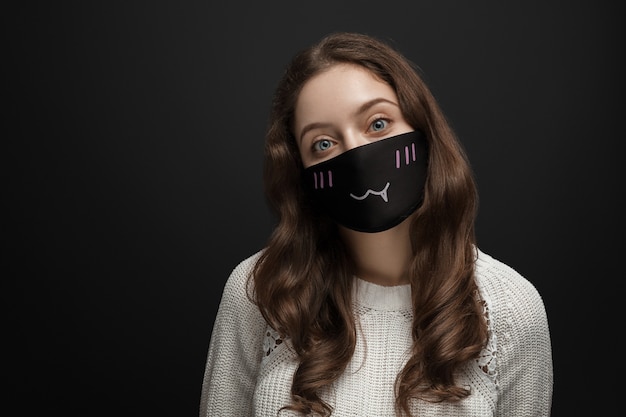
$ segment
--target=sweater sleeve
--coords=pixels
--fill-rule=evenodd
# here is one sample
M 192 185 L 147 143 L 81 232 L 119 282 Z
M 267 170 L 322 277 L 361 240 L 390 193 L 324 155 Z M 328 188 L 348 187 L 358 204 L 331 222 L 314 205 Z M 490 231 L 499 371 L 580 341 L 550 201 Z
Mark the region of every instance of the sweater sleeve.
M 497 352 L 496 357 L 499 392 L 496 417 L 550 417 L 553 387 L 553 370 L 550 335 L 545 307 L 539 293 L 531 283 L 510 267 L 482 253 L 478 263 L 486 273 L 488 290 L 494 304 L 494 328 L 497 339 Z
M 211 335 L 202 388 L 200 406 L 200 417 L 238 417 L 252 415 L 252 401 L 262 354 L 263 335 L 266 329 L 266 324 L 257 307 L 247 298 L 246 285 L 258 253 L 240 263 L 232 272 L 225 285 Z

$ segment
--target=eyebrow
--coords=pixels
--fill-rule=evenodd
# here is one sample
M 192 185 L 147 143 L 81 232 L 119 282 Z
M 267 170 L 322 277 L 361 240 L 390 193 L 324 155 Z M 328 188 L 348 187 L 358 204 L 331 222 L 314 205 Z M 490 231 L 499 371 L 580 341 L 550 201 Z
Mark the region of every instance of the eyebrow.
M 372 107 L 380 103 L 387 103 L 399 107 L 398 104 L 390 100 L 381 97 L 373 99 L 364 103 L 359 107 L 355 113 L 355 115 L 359 115 L 367 111 Z M 299 140 L 301 143 L 305 134 L 310 131 L 319 128 L 329 127 L 331 125 L 329 123 L 315 122 L 304 126 L 299 136 Z

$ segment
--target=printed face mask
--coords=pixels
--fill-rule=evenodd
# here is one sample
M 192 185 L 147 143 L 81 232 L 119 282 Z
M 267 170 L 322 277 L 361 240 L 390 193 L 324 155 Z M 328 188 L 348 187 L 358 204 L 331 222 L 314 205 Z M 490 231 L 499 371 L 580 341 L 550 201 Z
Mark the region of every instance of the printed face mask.
M 425 136 L 419 130 L 384 139 L 351 149 L 333 158 L 307 168 L 303 171 L 305 184 L 315 204 L 335 221 L 346 227 L 357 231 L 374 233 L 386 230 L 399 224 L 417 209 L 422 201 L 427 169 L 427 145 Z

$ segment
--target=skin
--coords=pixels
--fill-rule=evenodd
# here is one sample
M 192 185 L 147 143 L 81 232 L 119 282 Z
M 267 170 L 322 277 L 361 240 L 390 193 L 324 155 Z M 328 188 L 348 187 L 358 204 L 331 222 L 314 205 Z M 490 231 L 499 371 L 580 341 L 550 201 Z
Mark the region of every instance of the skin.
M 294 132 L 304 166 L 308 167 L 338 155 L 352 148 L 414 130 L 403 117 L 394 90 L 366 69 L 352 64 L 337 64 L 310 79 L 303 87 L 296 103 L 294 125 Z M 362 233 L 340 226 L 341 235 L 349 248 L 357 269 L 355 274 L 360 278 L 379 285 L 392 286 L 408 283 L 407 271 L 412 255 L 409 233 L 410 217 L 397 226 L 379 233 Z

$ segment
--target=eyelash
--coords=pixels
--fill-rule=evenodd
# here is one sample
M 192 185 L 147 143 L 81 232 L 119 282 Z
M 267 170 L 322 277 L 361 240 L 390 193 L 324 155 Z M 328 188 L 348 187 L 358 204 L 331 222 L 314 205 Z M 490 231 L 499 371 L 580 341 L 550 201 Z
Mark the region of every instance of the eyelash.
M 327 150 L 328 149 L 318 149 L 316 148 L 318 144 L 325 141 L 330 143 L 331 146 L 329 147 L 332 147 L 332 142 L 331 140 L 327 138 L 324 138 L 313 142 L 312 147 L 313 152 L 323 152 Z
M 384 130 L 388 128 L 391 121 L 389 118 L 384 117 L 380 115 L 377 115 L 372 121 L 369 125 L 368 130 L 372 130 L 375 132 L 379 132 Z M 379 121 L 383 121 L 385 122 L 385 126 L 380 131 L 376 131 L 372 129 L 371 129 L 374 124 Z

